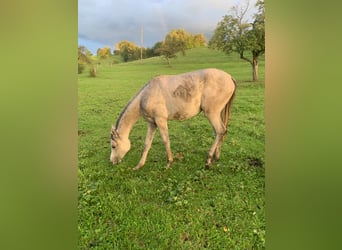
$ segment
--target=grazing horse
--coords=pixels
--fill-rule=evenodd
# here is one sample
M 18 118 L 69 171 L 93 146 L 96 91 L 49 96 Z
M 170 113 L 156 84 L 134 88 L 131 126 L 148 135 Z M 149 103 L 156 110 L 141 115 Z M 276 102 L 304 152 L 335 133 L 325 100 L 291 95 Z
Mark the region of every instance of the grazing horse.
M 141 116 L 147 121 L 148 126 L 143 153 L 139 162 L 132 170 L 140 169 L 145 163 L 149 151 L 157 128 L 159 128 L 161 136 L 166 148 L 167 158 L 167 163 L 166 168 L 169 168 L 173 161 L 170 145 L 167 120 L 183 120 L 191 118 L 203 111 L 213 128 L 216 136 L 214 141 L 207 154 L 206 165 L 209 168 L 214 160 L 218 160 L 220 156 L 221 146 L 226 134 L 231 105 L 234 95 L 236 87 L 236 82 L 230 75 L 223 71 L 212 68 L 176 75 L 164 75 L 158 76 L 149 81 L 128 103 L 120 115 L 115 126 L 112 124 L 111 133 L 111 150 L 110 161 L 114 164 L 118 164 L 125 155 L 130 149 L 130 145 L 129 135 L 133 126 Z

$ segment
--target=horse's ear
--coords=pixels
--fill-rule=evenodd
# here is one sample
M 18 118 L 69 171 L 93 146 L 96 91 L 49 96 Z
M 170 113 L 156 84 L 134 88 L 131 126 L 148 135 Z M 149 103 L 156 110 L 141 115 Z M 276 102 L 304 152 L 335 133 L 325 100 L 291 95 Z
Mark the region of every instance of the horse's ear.
M 114 139 L 119 138 L 119 135 L 117 131 L 115 126 L 113 125 L 112 124 L 111 132 L 111 136 L 112 140 L 116 140 Z

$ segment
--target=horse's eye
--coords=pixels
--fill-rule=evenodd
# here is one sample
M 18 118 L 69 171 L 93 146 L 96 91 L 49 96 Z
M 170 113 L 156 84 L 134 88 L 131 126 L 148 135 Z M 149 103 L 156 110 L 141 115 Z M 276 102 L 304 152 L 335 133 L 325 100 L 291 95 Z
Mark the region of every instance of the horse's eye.
M 113 150 L 114 149 L 117 148 L 113 145 L 111 146 Z

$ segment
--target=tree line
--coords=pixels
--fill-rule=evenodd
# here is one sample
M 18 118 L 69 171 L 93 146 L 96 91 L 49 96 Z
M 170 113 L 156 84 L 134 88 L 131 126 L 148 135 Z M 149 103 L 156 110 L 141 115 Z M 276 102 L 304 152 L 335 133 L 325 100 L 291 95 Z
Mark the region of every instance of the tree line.
M 203 34 L 192 34 L 182 29 L 177 29 L 173 30 L 166 35 L 163 41 L 159 41 L 151 48 L 147 48 L 141 47 L 130 41 L 122 41 L 115 45 L 112 53 L 110 47 L 100 48 L 97 51 L 97 57 L 105 59 L 115 55 L 121 56 L 124 62 L 158 56 L 162 56 L 166 60 L 168 65 L 170 65 L 170 59 L 176 57 L 177 53 L 185 54 L 187 49 L 196 48 L 204 46 L 222 51 L 228 54 L 233 52 L 238 53 L 241 59 L 249 63 L 252 68 L 252 75 L 253 81 L 258 81 L 258 64 L 259 56 L 265 53 L 265 15 L 264 0 L 258 0 L 256 3 L 257 13 L 254 14 L 252 22 L 248 21 L 246 16 L 249 9 L 249 0 L 246 0 L 243 5 L 237 5 L 230 9 L 229 15 L 223 16 L 222 20 L 218 23 L 213 35 L 208 44 Z M 91 52 L 81 45 L 78 49 L 79 73 L 80 71 L 80 65 L 91 64 Z M 249 58 L 246 54 L 251 55 Z
M 141 47 L 132 42 L 126 40 L 122 41 L 115 45 L 113 50 L 113 52 L 109 46 L 104 47 L 97 50 L 97 57 L 103 59 L 109 58 L 113 55 L 120 55 L 124 62 L 132 61 L 140 59 L 145 59 L 151 57 L 159 56 L 163 56 L 167 61 L 169 65 L 170 63 L 169 59 L 175 57 L 176 53 L 181 51 L 185 54 L 185 50 L 198 47 L 207 46 L 207 40 L 203 34 L 196 34 L 194 35 L 188 32 L 183 29 L 175 29 L 168 33 L 163 41 L 160 41 L 154 44 L 153 48 L 147 48 Z M 92 53 L 83 46 L 79 46 L 79 59 L 81 59 L 81 63 L 87 64 L 91 59 Z

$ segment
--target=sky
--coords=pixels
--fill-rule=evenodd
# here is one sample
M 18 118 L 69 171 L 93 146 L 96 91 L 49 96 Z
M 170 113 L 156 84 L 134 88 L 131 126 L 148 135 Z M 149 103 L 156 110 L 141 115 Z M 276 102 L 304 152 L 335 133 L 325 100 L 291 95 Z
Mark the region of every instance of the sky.
M 78 42 L 79 46 L 83 45 L 95 55 L 98 48 L 102 48 L 108 46 L 113 50 L 115 44 L 123 40 L 127 40 L 141 46 L 141 30 L 143 30 L 143 36 L 142 46 L 151 48 L 157 41 L 162 41 L 167 33 L 174 29 L 182 28 L 193 34 L 203 33 L 208 41 L 213 34 L 218 22 L 221 22 L 223 16 L 230 13 L 231 7 L 238 4 L 242 5 L 245 2 L 241 0 L 96 0 L 78 0 Z M 255 4 L 256 0 L 250 0 L 250 5 L 249 17 L 255 13 Z

